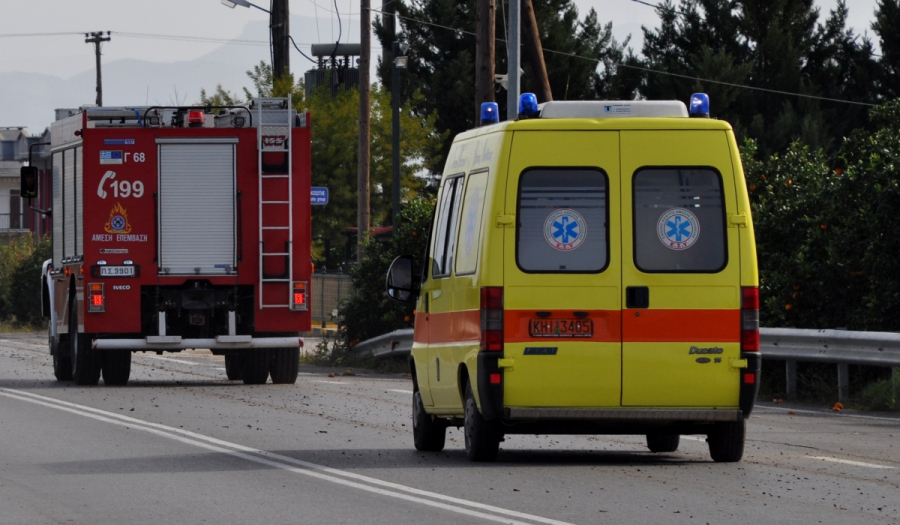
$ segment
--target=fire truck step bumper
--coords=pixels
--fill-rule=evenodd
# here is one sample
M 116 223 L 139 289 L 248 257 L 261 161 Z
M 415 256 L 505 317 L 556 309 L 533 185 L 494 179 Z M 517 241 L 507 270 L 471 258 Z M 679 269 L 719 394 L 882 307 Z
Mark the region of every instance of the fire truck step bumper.
M 212 338 L 183 339 L 179 336 L 150 336 L 143 339 L 93 339 L 92 348 L 100 350 L 120 350 L 143 351 L 198 349 L 225 350 L 275 348 L 293 348 L 302 346 L 302 340 L 297 337 L 264 337 L 254 338 L 250 336 L 220 336 Z

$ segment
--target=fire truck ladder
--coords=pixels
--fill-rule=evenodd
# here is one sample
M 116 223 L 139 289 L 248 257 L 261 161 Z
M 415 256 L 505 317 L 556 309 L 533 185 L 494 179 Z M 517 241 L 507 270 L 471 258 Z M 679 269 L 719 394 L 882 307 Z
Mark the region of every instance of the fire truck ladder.
M 293 238 L 292 167 L 292 150 L 291 129 L 294 124 L 294 113 L 289 96 L 282 98 L 258 98 L 257 108 L 259 191 L 260 204 L 259 209 L 259 269 L 260 273 L 259 308 L 290 308 L 290 288 L 293 277 L 292 242 Z

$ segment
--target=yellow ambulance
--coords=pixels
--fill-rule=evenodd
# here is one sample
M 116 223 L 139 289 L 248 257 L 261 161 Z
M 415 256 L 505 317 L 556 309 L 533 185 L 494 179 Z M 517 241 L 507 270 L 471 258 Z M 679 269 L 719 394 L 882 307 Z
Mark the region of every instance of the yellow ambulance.
M 475 461 L 493 461 L 506 434 L 645 434 L 650 452 L 675 452 L 681 435 L 706 435 L 712 460 L 734 462 L 742 459 L 746 422 L 755 402 L 759 384 L 758 279 L 754 234 L 745 180 L 733 131 L 729 123 L 709 118 L 708 96 L 695 93 L 688 107 L 681 101 L 582 101 L 537 103 L 533 94 L 523 94 L 517 121 L 496 122 L 497 106 L 486 106 L 481 126 L 455 137 L 443 172 L 427 258 L 400 256 L 387 274 L 387 292 L 392 298 L 416 302 L 415 337 L 410 359 L 414 384 L 412 429 L 417 450 L 442 451 L 447 426 L 463 426 L 468 457 Z

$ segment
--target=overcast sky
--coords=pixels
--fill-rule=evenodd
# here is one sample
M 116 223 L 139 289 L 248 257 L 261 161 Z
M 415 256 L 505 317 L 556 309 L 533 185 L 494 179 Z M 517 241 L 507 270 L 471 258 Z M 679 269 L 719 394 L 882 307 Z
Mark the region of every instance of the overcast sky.
M 247 27 L 249 22 L 266 22 L 269 15 L 257 9 L 238 7 L 231 9 L 213 0 L 0 0 L 0 73 L 25 72 L 68 78 L 94 68 L 93 46 L 84 43 L 84 31 L 112 31 L 112 41 L 103 45 L 103 63 L 127 58 L 158 62 L 190 61 L 219 49 L 230 39 L 244 38 L 244 52 L 248 48 L 258 49 L 259 59 L 268 61 L 267 30 L 265 24 L 255 23 L 252 31 Z M 315 30 L 292 31 L 294 39 L 306 52 L 310 43 L 336 41 L 340 32 L 342 42 L 359 42 L 359 0 L 336 0 L 337 7 L 341 14 L 341 22 L 333 15 L 335 2 L 327 0 L 294 0 L 290 3 L 291 17 L 304 16 L 316 19 Z M 631 0 L 575 0 L 582 17 L 593 7 L 603 22 L 611 21 L 617 38 L 621 40 L 629 34 L 633 35 L 632 44 L 639 52 L 641 25 L 656 26 L 658 19 L 654 9 Z M 876 0 L 848 0 L 850 24 L 858 34 L 872 34 L 870 27 Z M 293 71 L 305 71 L 310 64 L 297 53 L 292 51 L 291 62 Z M 815 0 L 821 9 L 820 20 L 836 5 L 836 0 Z M 0 126 L 13 124 L 2 121 L 4 101 L 0 101 Z M 173 35 L 189 36 L 201 40 L 176 40 Z M 372 9 L 381 9 L 381 0 L 371 0 Z M 238 63 L 234 67 L 246 70 L 253 63 Z M 268 0 L 255 0 L 256 4 L 268 8 Z M 241 86 L 228 86 L 234 91 Z M 498 15 L 502 3 L 498 0 Z M 40 36 L 15 36 L 24 34 Z M 217 79 L 210 79 L 211 86 Z

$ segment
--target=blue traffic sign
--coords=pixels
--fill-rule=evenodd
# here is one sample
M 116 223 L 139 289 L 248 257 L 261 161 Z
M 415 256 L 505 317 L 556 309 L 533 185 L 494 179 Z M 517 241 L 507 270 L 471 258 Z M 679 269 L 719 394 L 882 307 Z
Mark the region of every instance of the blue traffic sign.
M 324 187 L 311 187 L 311 205 L 324 205 L 328 204 L 329 199 L 328 188 Z

